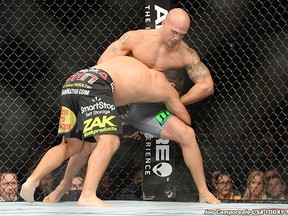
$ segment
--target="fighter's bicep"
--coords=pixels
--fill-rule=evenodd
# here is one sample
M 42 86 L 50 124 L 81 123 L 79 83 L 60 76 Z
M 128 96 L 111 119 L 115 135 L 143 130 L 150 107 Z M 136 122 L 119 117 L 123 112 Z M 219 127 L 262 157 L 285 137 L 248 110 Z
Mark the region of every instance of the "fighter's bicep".
M 134 37 L 132 32 L 130 31 L 125 33 L 118 39 L 118 40 L 114 42 L 114 46 L 110 48 L 112 48 L 114 52 L 121 52 L 127 54 L 133 51 L 133 39 Z
M 200 59 L 199 55 L 192 49 L 188 49 L 186 61 L 185 63 L 187 72 L 190 79 L 194 84 L 203 79 L 210 78 L 211 78 L 211 74 L 209 69 L 208 68 Z
M 100 57 L 97 63 L 99 64 L 106 61 L 111 59 L 117 56 L 123 56 L 128 55 L 131 51 L 132 48 L 128 45 L 129 35 L 128 33 L 124 33 L 120 38 L 109 45 Z
M 116 56 L 123 56 L 128 54 L 131 50 L 127 47 L 121 43 L 122 42 L 118 40 L 114 42 L 107 48 L 107 50 L 108 52 Z

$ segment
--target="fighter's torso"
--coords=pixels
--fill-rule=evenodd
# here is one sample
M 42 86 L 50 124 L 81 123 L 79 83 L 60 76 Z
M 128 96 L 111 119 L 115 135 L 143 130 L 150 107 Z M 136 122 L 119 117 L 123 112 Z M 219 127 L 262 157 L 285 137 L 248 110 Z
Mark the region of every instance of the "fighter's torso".
M 122 106 L 130 103 L 141 102 L 160 102 L 162 98 L 156 97 L 156 91 L 163 87 L 163 82 L 167 87 L 167 85 L 171 86 L 168 81 L 164 78 L 164 74 L 155 71 L 155 72 L 150 71 L 145 65 L 133 58 L 123 56 L 119 56 L 95 66 L 95 68 L 102 69 L 106 71 L 111 77 L 114 83 L 115 87 L 115 91 L 113 97 L 117 106 Z
M 162 71 L 173 68 L 180 68 L 184 67 L 188 64 L 191 64 L 191 59 L 187 59 L 190 55 L 188 50 L 190 49 L 188 47 L 182 40 L 178 45 L 172 49 L 170 49 L 162 42 L 164 41 L 159 41 L 159 36 L 155 35 L 154 30 L 143 30 L 148 32 L 143 36 L 141 36 L 145 38 L 139 38 L 138 43 L 133 44 L 133 51 L 129 55 L 139 60 L 143 63 L 150 68 L 160 71 Z

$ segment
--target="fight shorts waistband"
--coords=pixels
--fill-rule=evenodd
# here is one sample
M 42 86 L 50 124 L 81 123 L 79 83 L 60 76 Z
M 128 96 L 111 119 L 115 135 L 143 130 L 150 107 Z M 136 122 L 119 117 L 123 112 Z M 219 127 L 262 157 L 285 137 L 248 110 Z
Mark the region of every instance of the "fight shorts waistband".
M 112 92 L 113 94 L 115 89 L 114 87 L 114 83 L 112 79 L 109 74 L 105 71 L 101 69 L 91 68 L 87 70 L 90 72 L 88 73 L 93 73 L 99 78 L 103 80 L 109 84 L 111 88 Z

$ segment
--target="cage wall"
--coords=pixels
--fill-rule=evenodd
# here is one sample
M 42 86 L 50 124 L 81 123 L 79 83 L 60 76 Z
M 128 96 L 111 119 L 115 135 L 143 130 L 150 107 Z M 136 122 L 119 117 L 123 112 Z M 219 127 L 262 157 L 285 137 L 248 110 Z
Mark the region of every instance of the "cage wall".
M 208 186 L 210 186 L 213 171 L 223 169 L 230 173 L 235 184 L 235 188 L 242 193 L 245 191 L 247 174 L 253 169 L 264 171 L 276 168 L 287 186 L 287 112 L 287 73 L 287 3 L 281 0 L 269 1 L 250 1 L 246 0 L 220 1 L 172 1 L 173 7 L 183 8 L 189 13 L 191 20 L 191 27 L 184 41 L 199 53 L 202 60 L 210 70 L 215 84 L 215 91 L 214 95 L 188 107 L 202 154 Z M 21 185 L 46 151 L 62 140 L 56 136 L 60 111 L 59 100 L 62 85 L 68 76 L 81 69 L 93 66 L 106 47 L 127 31 L 144 28 L 145 1 L 120 0 L 116 1 L 79 1 L 42 1 L 38 0 L 14 1 L 3 0 L 0 4 L 1 16 L 1 64 L 0 115 L 1 137 L 0 168 L 7 167 L 16 171 Z M 103 187 L 99 192 L 104 199 L 141 199 L 141 195 L 134 196 L 139 192 L 140 185 L 128 195 L 120 195 L 122 190 L 132 185 L 135 174 L 140 170 L 143 163 L 143 135 L 139 140 L 126 137 L 135 132 L 134 128 L 126 126 L 124 135 L 121 139 L 121 147 L 114 156 L 106 172 L 107 180 L 103 179 Z M 175 146 L 177 174 L 181 176 L 177 183 L 177 200 L 197 200 L 197 194 L 192 178 L 184 164 L 180 149 Z M 54 185 L 58 184 L 62 177 L 66 163 L 54 172 Z

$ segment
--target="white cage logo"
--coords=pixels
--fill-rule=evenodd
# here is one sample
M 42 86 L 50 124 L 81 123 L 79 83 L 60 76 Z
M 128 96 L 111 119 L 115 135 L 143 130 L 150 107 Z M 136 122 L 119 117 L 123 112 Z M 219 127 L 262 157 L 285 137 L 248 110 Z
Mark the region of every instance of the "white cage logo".
M 162 163 L 159 163 L 152 168 L 154 169 L 152 169 L 155 174 L 160 177 L 167 177 L 171 175 L 172 171 L 173 170 L 171 165 L 170 164 L 165 162 L 160 162 Z

